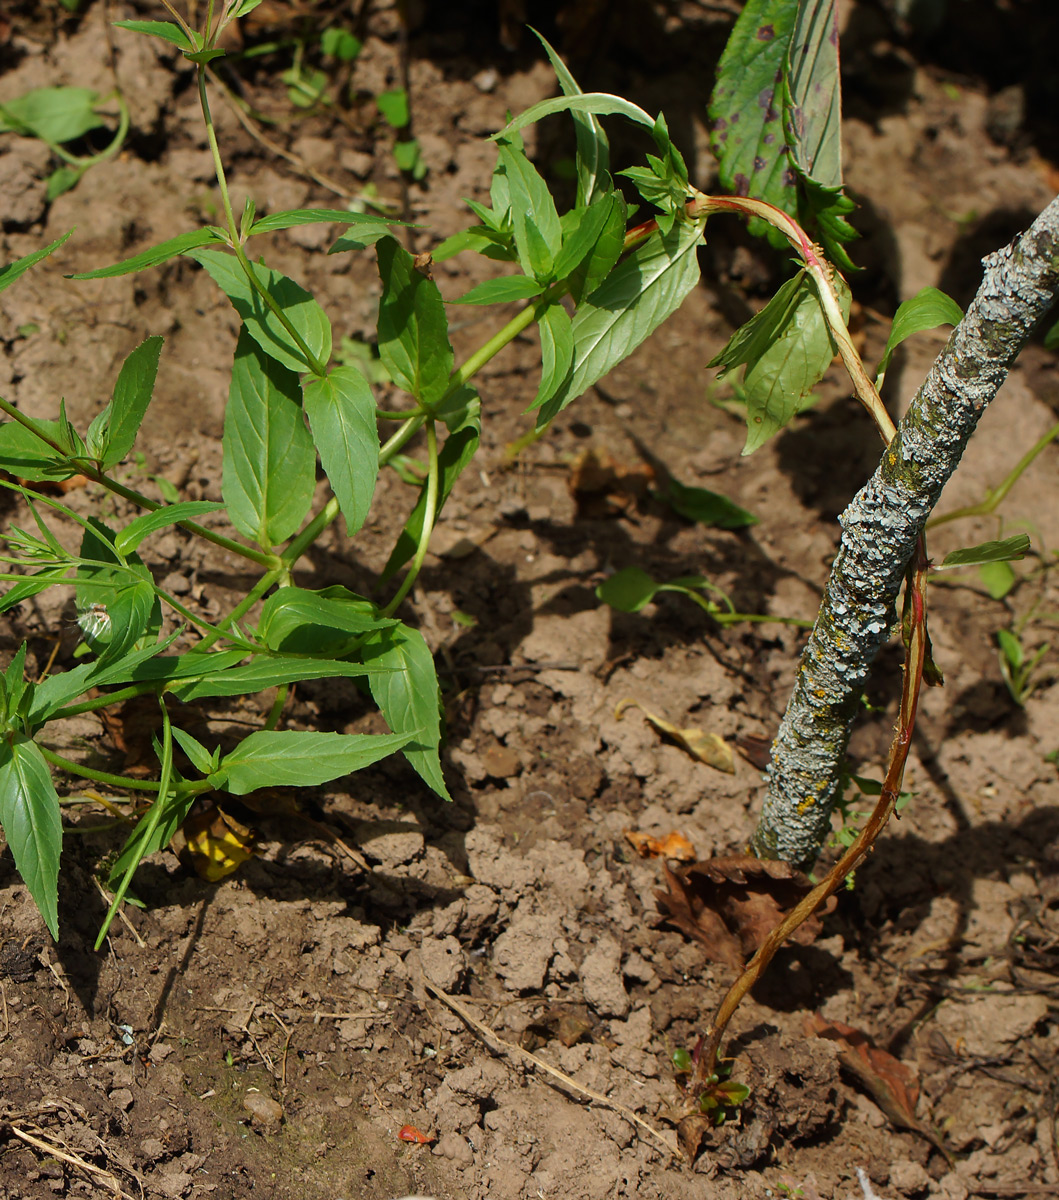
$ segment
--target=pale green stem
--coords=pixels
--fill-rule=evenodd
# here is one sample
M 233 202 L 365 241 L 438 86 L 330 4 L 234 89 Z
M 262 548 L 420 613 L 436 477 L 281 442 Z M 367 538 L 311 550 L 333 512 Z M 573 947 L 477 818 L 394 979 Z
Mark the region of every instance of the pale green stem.
M 414 558 L 404 579 L 396 594 L 382 612 L 382 617 L 391 617 L 410 590 L 419 574 L 426 555 L 437 512 L 439 485 L 438 445 L 435 421 L 429 420 L 426 427 L 428 447 L 429 465 L 422 529 Z

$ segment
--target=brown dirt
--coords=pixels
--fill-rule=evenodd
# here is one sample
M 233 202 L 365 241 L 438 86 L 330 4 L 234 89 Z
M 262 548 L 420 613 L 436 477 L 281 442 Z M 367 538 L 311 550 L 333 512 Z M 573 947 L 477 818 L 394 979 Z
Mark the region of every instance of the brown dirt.
M 874 464 L 877 440 L 835 371 L 815 408 L 751 459 L 741 459 L 740 415 L 714 406 L 703 364 L 775 280 L 776 262 L 720 222 L 704 255 L 705 282 L 662 330 L 511 467 L 504 453 L 536 388 L 533 342 L 520 342 L 483 371 L 484 448 L 446 510 L 432 556 L 407 611 L 436 649 L 450 718 L 446 768 L 456 801 L 444 806 L 396 761 L 300 798 L 301 815 L 257 815 L 261 853 L 219 886 L 191 877 L 168 851 L 148 860 L 136 885 L 147 907 L 115 925 L 101 955 L 90 950 L 104 907 L 92 874 L 116 838 L 67 834 L 58 946 L 49 942 L 6 853 L 0 861 L 0 1197 L 111 1195 L 106 1171 L 131 1195 L 368 1200 L 418 1193 L 439 1199 L 859 1197 L 858 1167 L 884 1198 L 1055 1195 L 1059 786 L 1047 754 L 1059 747 L 1053 652 L 1024 708 L 1011 703 L 997 669 L 994 631 L 1019 619 L 1031 648 L 1053 637 L 1057 592 L 1048 572 L 1059 537 L 1055 445 L 1034 463 L 1003 506 L 1003 528 L 1034 533 L 1024 584 L 998 603 L 969 574 L 933 592 L 932 636 L 947 686 L 927 694 L 906 781 L 916 796 L 812 945 L 786 953 L 736 1019 L 731 1053 L 755 1089 L 738 1125 L 718 1132 L 693 1170 L 675 1163 L 618 1112 L 490 1050 L 424 983 L 458 996 L 487 1026 L 663 1130 L 676 1095 L 669 1055 L 701 1033 L 731 973 L 657 918 L 658 863 L 632 857 L 622 832 L 685 833 L 701 858 L 742 848 L 763 794 L 760 773 L 743 760 L 722 775 L 661 740 L 636 709 L 616 720 L 621 699 L 728 737 L 770 734 L 782 710 L 804 635 L 779 623 L 717 631 L 694 606 L 669 595 L 634 618 L 599 607 L 592 588 L 611 570 L 637 564 L 661 578 L 699 572 L 728 589 L 740 610 L 811 618 L 836 540 L 835 517 Z M 1049 45 L 1049 5 L 1018 4 L 1018 23 L 991 26 L 998 5 L 979 3 L 944 44 L 900 40 L 874 4 L 846 14 L 848 174 L 868 236 L 854 248 L 866 359 L 877 357 L 895 301 L 933 283 L 968 301 L 978 261 L 1050 199 L 1058 175 L 1055 128 L 1040 114 L 1051 58 L 1025 75 L 1031 115 L 1019 120 L 1015 42 Z M 272 136 L 355 194 L 371 180 L 421 225 L 409 242 L 425 250 L 467 221 L 459 198 L 483 194 L 492 158 L 482 137 L 554 86 L 527 33 L 511 51 L 512 6 L 413 6 L 406 52 L 395 10 L 383 1 L 367 8 L 354 83 L 365 98 L 408 77 L 428 178 L 405 189 L 367 99 L 340 121 L 291 111 L 273 58 L 245 70 L 246 97 L 284 123 Z M 60 395 L 79 426 L 101 407 L 122 357 L 147 334 L 166 335 L 157 397 L 131 475 L 167 474 L 188 498 L 219 497 L 220 426 L 235 325 L 229 305 L 196 267 L 178 262 L 142 276 L 77 284 L 41 267 L 0 296 L 0 391 L 33 416 L 53 416 Z M 107 264 L 216 213 L 208 158 L 186 69 L 142 38 L 115 34 L 115 64 L 135 120 L 127 150 L 46 207 L 41 148 L 9 137 L 0 147 L 4 262 L 76 226 L 55 264 L 66 272 Z M 702 187 L 711 182 L 702 107 L 734 5 L 626 4 L 528 7 L 569 53 L 582 83 L 665 109 Z M 614 516 L 578 511 L 567 487 L 568 459 L 589 446 L 634 463 L 637 440 L 686 482 L 729 494 L 762 520 L 738 536 L 686 524 L 650 500 Z M 15 6 L 0 23 L 1 100 L 46 83 L 112 87 L 103 2 L 70 19 L 55 6 Z M 1035 346 L 1015 370 L 942 502 L 945 509 L 979 500 L 1057 418 L 1055 357 Z M 838 1063 L 835 1043 L 806 1036 L 803 1017 L 811 1010 L 864 1031 L 918 1074 L 921 1118 L 941 1131 L 957 1162 L 952 1169 L 925 1138 L 895 1128 Z M 267 258 L 317 292 L 342 335 L 370 337 L 378 288 L 371 255 L 326 257 L 327 230 L 276 235 Z M 371 587 L 409 505 L 409 489 L 385 472 L 373 520 L 353 545 L 332 528 L 298 573 L 301 585 Z M 336 199 L 250 138 L 220 101 L 216 112 L 237 198 L 253 194 L 260 212 Z M 237 564 L 174 533 L 156 542 L 167 586 L 214 614 L 233 603 L 246 581 Z M 890 734 L 899 660 L 882 661 L 851 751 L 859 770 L 878 775 Z M 330 684 L 301 688 L 285 718 L 294 726 L 361 730 L 370 719 L 353 689 Z M 45 595 L 5 626 L 5 647 L 29 637 L 32 669 L 73 648 L 61 602 Z M 895 411 L 910 397 L 941 340 L 924 335 L 902 350 L 887 387 Z M 95 718 L 58 730 L 56 745 L 120 770 L 121 758 Z M 934 555 L 996 534 L 998 518 L 946 525 L 931 542 Z M 472 350 L 498 317 L 453 309 L 457 354 Z M 465 256 L 437 270 L 444 295 L 458 296 L 488 265 Z M 257 714 L 236 708 L 197 715 L 217 737 Z M 531 144 L 546 164 L 568 152 L 548 125 Z M 368 857 L 367 875 L 309 817 Z M 398 1140 L 406 1123 L 437 1137 L 432 1147 Z M 70 502 L 92 512 L 111 502 L 81 491 Z

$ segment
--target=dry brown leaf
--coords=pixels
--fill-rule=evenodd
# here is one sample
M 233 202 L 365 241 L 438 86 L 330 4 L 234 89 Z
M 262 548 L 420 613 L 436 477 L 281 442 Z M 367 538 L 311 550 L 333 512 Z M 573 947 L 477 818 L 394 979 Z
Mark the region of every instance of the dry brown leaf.
M 583 516 L 601 516 L 614 515 L 632 508 L 645 495 L 654 479 L 654 470 L 646 463 L 641 461 L 631 464 L 619 462 L 606 449 L 594 447 L 579 452 L 571 461 L 568 486 Z
M 181 857 L 200 877 L 209 882 L 216 882 L 231 874 L 253 855 L 253 833 L 232 816 L 214 805 L 196 813 L 184 821 L 182 831 L 185 842 Z
M 735 737 L 735 746 L 745 760 L 757 769 L 763 771 L 768 767 L 771 759 L 771 749 L 772 739 L 768 737 L 747 734 Z
M 735 769 L 733 752 L 727 742 L 718 734 L 705 732 L 695 727 L 680 728 L 647 709 L 637 701 L 630 698 L 622 701 L 616 706 L 615 717 L 620 720 L 627 709 L 633 707 L 640 709 L 647 721 L 658 731 L 675 742 L 695 759 L 726 773 L 734 773 Z
M 664 866 L 668 892 L 656 891 L 656 898 L 665 920 L 704 945 L 710 957 L 739 971 L 788 911 L 794 907 L 813 886 L 805 875 L 786 863 L 742 855 L 715 858 L 689 865 L 675 872 Z M 822 929 L 822 916 L 833 909 L 836 900 L 832 897 L 816 913 L 795 930 L 789 941 L 806 946 L 814 941 Z
M 685 836 L 676 830 L 660 838 L 633 830 L 625 830 L 624 836 L 640 856 L 645 858 L 660 857 L 681 862 L 694 862 L 696 857 L 694 848 Z

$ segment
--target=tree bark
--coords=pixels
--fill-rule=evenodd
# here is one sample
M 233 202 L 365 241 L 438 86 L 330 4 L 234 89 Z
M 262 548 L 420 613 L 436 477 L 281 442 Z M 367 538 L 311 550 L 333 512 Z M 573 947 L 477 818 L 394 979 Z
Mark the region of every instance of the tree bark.
M 909 561 L 929 516 L 988 403 L 995 397 L 1013 362 L 1059 293 L 1059 196 L 1013 244 L 985 258 L 982 284 L 965 317 L 932 367 L 871 479 L 841 515 L 842 537 L 818 616 L 801 661 L 796 683 L 772 749 L 767 795 L 752 845 L 757 854 L 804 865 L 814 860 L 829 829 L 850 733 L 872 662 L 894 627 L 896 602 Z

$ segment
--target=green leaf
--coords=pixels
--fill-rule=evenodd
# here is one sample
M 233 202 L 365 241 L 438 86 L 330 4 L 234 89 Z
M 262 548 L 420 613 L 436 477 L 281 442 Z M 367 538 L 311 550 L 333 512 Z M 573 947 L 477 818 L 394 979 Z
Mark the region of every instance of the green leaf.
M 667 236 L 652 235 L 612 271 L 601 286 L 580 304 L 573 319 L 574 361 L 570 377 L 557 394 L 538 411 L 537 428 L 542 427 L 641 344 L 676 309 L 700 279 L 696 250 L 701 241 L 700 227 L 678 222 Z
M 613 193 L 606 193 L 586 209 L 576 210 L 566 214 L 561 222 L 563 228 L 562 245 L 553 265 L 556 279 L 564 279 L 575 272 L 594 251 L 613 211 Z
M 1055 322 L 1047 331 L 1044 336 L 1043 343 L 1045 348 L 1051 350 L 1059 348 L 1059 322 Z
M 388 235 L 391 226 L 407 224 L 390 220 L 383 224 L 377 225 L 358 226 L 352 232 L 348 232 L 337 239 L 329 249 L 327 254 L 332 254 L 363 249 L 369 246 L 374 245 L 382 238 Z
M 722 186 L 735 194 L 765 200 L 792 214 L 797 212 L 797 197 L 787 152 L 782 120 L 783 100 L 780 88 L 798 8 L 791 0 L 748 0 L 730 34 L 718 66 L 715 86 L 709 104 L 712 149 L 719 163 Z M 785 244 L 783 238 L 757 217 L 750 221 L 751 233 L 768 235 L 775 245 Z
M 378 265 L 383 287 L 378 320 L 378 340 L 380 355 L 394 381 L 426 407 L 438 402 L 448 388 L 454 357 L 448 335 L 444 304 L 436 284 L 416 270 L 413 257 L 392 237 L 385 237 L 377 243 Z
M 0 270 L 0 293 L 16 281 L 19 277 L 36 264 L 52 253 L 70 237 L 72 230 L 42 249 L 41 248 L 9 264 Z
M 191 762 L 193 767 L 203 775 L 209 775 L 214 768 L 213 756 L 206 747 L 189 733 L 181 729 L 174 727 L 172 733 L 174 738 Z
M 410 117 L 408 95 L 406 89 L 396 89 L 380 93 L 375 97 L 378 110 L 388 124 L 397 129 L 401 129 L 408 125 Z
M 456 481 L 473 457 L 480 439 L 480 402 L 477 392 L 468 385 L 461 389 L 446 407 L 446 411 L 463 404 L 463 415 L 445 419 L 450 431 L 438 455 L 439 472 L 437 514 L 441 513 L 444 504 Z M 382 572 L 381 581 L 385 582 L 415 554 L 422 532 L 426 508 L 427 481 L 423 481 L 417 502 L 406 523 Z
M 99 458 L 105 470 L 119 464 L 131 450 L 153 394 L 163 339 L 156 335 L 148 338 L 129 354 L 124 362 L 115 385 L 111 400 L 104 410 L 92 421 L 88 433 L 89 445 L 93 447 L 93 456 Z
M 501 130 L 492 136 L 492 141 L 508 137 L 549 115 L 566 111 L 576 114 L 607 115 L 622 115 L 636 123 L 653 130 L 656 121 L 634 103 L 615 95 L 602 93 L 581 93 L 576 95 L 566 95 L 539 102 L 514 118 Z
M 842 184 L 841 110 L 838 21 L 835 0 L 802 0 L 798 7 L 787 56 L 785 107 L 784 119 L 788 146 L 795 164 L 808 176 L 826 188 L 840 188 Z
M 115 664 L 143 638 L 159 629 L 161 621 L 160 606 L 153 584 L 145 580 L 119 588 L 109 595 L 105 606 L 96 600 L 88 611 L 100 610 L 101 621 L 89 620 L 84 615 L 79 619 L 86 641 L 98 656 L 100 664 Z
M 636 566 L 617 571 L 596 588 L 596 594 L 599 599 L 611 607 L 625 613 L 637 613 L 652 601 L 660 585 L 646 572 Z
M 73 140 L 105 124 L 92 108 L 99 102 L 98 93 L 90 89 L 75 87 L 45 87 L 31 90 L 23 95 L 0 105 L 0 132 L 14 132 L 24 135 L 34 136 L 47 143 L 57 145 Z
M 244 326 L 237 342 L 224 423 L 222 493 L 232 524 L 242 534 L 268 549 L 291 536 L 298 528 L 310 508 L 315 487 L 316 457 L 311 435 L 304 423 L 298 377 L 274 358 L 266 355 Z
M 62 839 L 59 801 L 48 767 L 39 750 L 29 739 L 20 734 L 10 734 L 0 740 L 0 822 L 16 866 L 53 938 L 58 938 L 57 885 Z
M 1018 581 L 1018 577 L 1008 562 L 989 562 L 979 566 L 978 574 L 989 595 L 995 600 L 1000 600 L 1010 593 Z
M 115 536 L 115 546 L 119 554 L 127 554 L 135 551 L 146 537 L 159 530 L 223 508 L 222 504 L 206 501 L 190 501 L 167 505 L 156 510 L 145 513 L 130 522 Z
M 453 303 L 483 305 L 499 303 L 508 303 L 531 298 L 540 295 L 544 289 L 544 285 L 525 275 L 498 277 L 478 284 Z
M 515 241 L 523 271 L 543 282 L 550 279 L 555 259 L 562 245 L 562 229 L 554 201 L 544 180 L 529 161 L 522 149 L 511 141 L 501 139 L 498 144 L 499 162 L 506 177 L 510 194 L 512 219 Z
M 530 409 L 537 408 L 549 401 L 562 388 L 568 377 L 572 367 L 574 355 L 574 337 L 572 320 L 559 302 L 548 306 L 538 318 L 542 356 L 542 367 L 539 389 Z
M 85 280 L 116 277 L 158 265 L 189 250 L 224 241 L 221 231 L 215 227 L 206 227 L 201 229 L 189 231 L 163 242 L 130 258 L 110 266 L 66 276 L 74 280 Z
M 194 51 L 198 48 L 190 41 L 179 25 L 169 22 L 146 20 L 125 20 L 112 23 L 117 27 L 159 38 L 171 43 L 184 51 Z
M 17 478 L 34 482 L 67 478 L 77 473 L 77 469 L 18 421 L 11 420 L 0 423 L 0 467 Z M 58 442 L 60 435 L 59 421 L 40 420 L 36 423 Z
M 990 563 L 1007 562 L 1023 558 L 1030 549 L 1030 538 L 1023 533 L 1001 540 L 990 541 L 974 546 L 953 551 L 934 569 L 941 570 L 953 569 Z
M 439 244 L 432 253 L 433 261 L 438 264 L 466 250 L 473 250 L 496 261 L 517 262 L 517 252 L 514 248 L 512 232 L 501 233 L 482 225 L 478 225 L 451 236 Z
M 428 169 L 422 155 L 420 144 L 416 138 L 394 142 L 393 155 L 396 164 L 401 171 L 411 174 L 414 180 L 419 181 L 425 177 Z
M 747 410 L 748 435 L 743 455 L 750 454 L 810 403 L 812 391 L 834 358 L 835 348 L 814 285 L 804 271 L 782 285 L 768 305 L 735 333 L 725 348 L 707 366 L 721 366 L 722 374 L 743 363 L 746 367 L 742 384 Z M 833 278 L 844 318 L 848 316 L 851 293 L 838 273 Z
M 51 204 L 59 197 L 74 188 L 80 180 L 86 168 L 72 165 L 64 165 L 57 168 L 47 176 L 45 196 L 47 203 Z
M 580 304 L 583 298 L 591 295 L 610 273 L 623 253 L 627 216 L 626 204 L 619 192 L 612 192 L 598 203 L 610 203 L 600 234 L 590 252 L 567 279 L 567 285 L 576 304 Z
M 250 236 L 311 224 L 344 224 L 354 226 L 364 226 L 372 232 L 378 231 L 378 236 L 384 235 L 392 225 L 406 226 L 407 222 L 389 221 L 376 215 L 329 209 L 300 209 L 278 212 L 258 219 L 250 228 Z
M 265 600 L 258 628 L 258 635 L 269 648 L 293 654 L 323 654 L 333 658 L 339 656 L 352 639 L 369 632 L 390 627 L 398 623 L 395 618 L 381 618 L 372 603 L 337 585 L 321 591 L 311 591 L 295 587 L 284 587 Z
M 347 30 L 333 26 L 324 30 L 320 39 L 320 47 L 323 54 L 335 58 L 343 62 L 350 62 L 356 58 L 363 46 L 363 42 Z
M 609 183 L 609 143 L 600 123 L 594 114 L 572 110 L 576 140 L 576 165 L 578 181 L 577 207 L 591 204 L 599 192 L 605 191 Z M 577 97 L 584 94 L 565 64 L 551 45 L 538 31 L 533 30 L 547 52 L 564 95 Z
M 107 883 L 112 887 L 129 872 L 134 870 L 145 857 L 167 846 L 186 817 L 197 796 L 195 792 L 171 792 L 163 799 L 155 799 L 151 807 L 138 822 L 130 834 L 119 856 L 113 863 L 108 873 Z M 172 736 L 183 745 L 183 739 L 189 737 L 183 731 L 173 728 Z M 155 813 L 155 805 L 162 805 L 161 810 Z
M 373 675 L 368 679 L 371 692 L 391 729 L 412 739 L 402 748 L 405 758 L 432 790 L 443 799 L 450 800 L 440 765 L 441 719 L 440 693 L 432 655 L 421 634 L 402 623 L 394 627 L 372 635 L 365 641 L 362 651 L 365 663 L 390 669 L 390 673 Z
M 943 325 L 958 325 L 963 318 L 963 312 L 959 305 L 945 293 L 934 287 L 924 287 L 915 296 L 901 303 L 896 313 L 884 353 L 876 371 L 882 375 L 887 369 L 897 346 L 913 334 Z
M 404 747 L 415 734 L 359 735 L 305 731 L 258 732 L 251 734 L 221 760 L 220 773 L 226 790 L 239 796 L 259 789 L 279 786 L 310 787 L 332 781 L 375 763 Z
M 184 703 L 199 699 L 258 693 L 266 688 L 313 679 L 342 677 L 353 678 L 369 675 L 374 669 L 363 664 L 343 661 L 273 655 L 258 658 L 247 664 L 191 681 L 177 681 L 166 689 Z
M 348 533 L 352 535 L 362 527 L 369 513 L 379 470 L 379 442 L 375 402 L 369 385 L 362 371 L 354 365 L 335 367 L 326 378 L 310 377 L 304 387 L 304 406 L 313 439 L 320 454 L 322 464 L 345 519 Z
M 185 253 L 205 268 L 229 298 L 250 334 L 265 353 L 295 373 L 315 370 L 317 363 L 325 364 L 331 355 L 332 339 L 330 323 L 322 308 L 305 289 L 289 278 L 260 264 L 250 264 L 255 277 L 272 298 L 305 343 L 316 362 L 310 362 L 279 319 L 250 283 L 233 254 L 216 250 L 199 248 Z
M 724 496 L 706 489 L 685 485 L 670 477 L 665 499 L 679 515 L 707 526 L 730 530 L 743 528 L 757 523 L 758 519 L 752 514 Z

